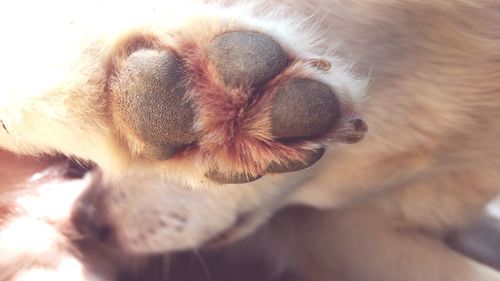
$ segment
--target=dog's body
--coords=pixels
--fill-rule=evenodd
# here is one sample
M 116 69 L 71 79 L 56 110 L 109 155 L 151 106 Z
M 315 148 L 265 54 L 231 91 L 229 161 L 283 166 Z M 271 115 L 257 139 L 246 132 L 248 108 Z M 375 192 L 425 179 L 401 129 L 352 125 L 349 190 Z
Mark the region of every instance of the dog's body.
M 297 21 L 299 17 L 270 4 L 239 8 L 220 9 L 216 6 L 188 5 L 174 9 L 153 3 L 138 7 L 123 5 L 124 13 L 112 6 L 70 6 L 62 21 L 50 18 L 45 26 L 23 27 L 16 23 L 32 20 L 8 17 L 2 28 L 9 30 L 7 41 L 16 43 L 2 48 L 2 73 L 6 80 L 0 87 L 0 147 L 21 154 L 61 153 L 95 162 L 103 172 L 106 188 L 93 187 L 78 202 L 91 205 L 96 214 L 90 228 L 111 227 L 113 239 L 95 242 L 133 254 L 161 253 L 219 243 L 226 244 L 248 235 L 268 220 L 274 212 L 286 206 L 303 205 L 325 211 L 293 211 L 279 215 L 256 234 L 223 253 L 230 257 L 263 254 L 269 263 L 294 273 L 302 280 L 378 280 L 383 281 L 416 280 L 500 280 L 500 274 L 448 248 L 442 241 L 450 232 L 467 226 L 497 194 L 500 187 L 500 30 L 494 26 L 500 21 L 500 5 L 494 1 L 379 1 L 359 0 L 353 1 L 313 0 L 296 2 L 290 0 L 291 10 L 315 14 L 313 19 Z M 209 117 L 211 110 L 196 92 L 208 87 L 196 87 L 189 99 L 199 102 L 194 126 L 198 129 L 199 146 L 165 162 L 149 144 L 148 139 L 129 126 L 129 104 L 121 100 L 122 89 L 128 85 L 122 69 L 134 69 L 127 57 L 139 48 L 154 49 L 172 49 L 184 61 L 191 84 L 207 86 L 207 81 L 191 77 L 204 75 L 201 60 L 194 60 L 192 50 L 204 49 L 219 33 L 249 30 L 271 35 L 294 60 L 267 87 L 273 89 L 294 77 L 304 77 L 325 83 L 332 87 L 340 102 L 341 117 L 327 138 L 308 139 L 306 143 L 295 143 L 292 150 L 269 141 L 270 150 L 265 152 L 261 146 L 246 150 L 251 140 L 240 138 L 246 146 L 230 146 L 237 151 L 249 151 L 254 161 L 225 154 L 205 137 L 211 131 L 222 132 Z M 6 247 L 13 223 L 21 217 L 31 217 L 26 212 L 4 218 L 0 253 L 10 253 L 0 259 L 0 279 L 21 280 L 44 273 L 62 277 L 64 261 L 73 256 L 87 264 L 71 247 L 71 234 L 47 233 L 47 247 L 33 252 L 23 247 Z M 303 162 L 308 162 L 305 152 L 340 141 L 357 142 L 364 131 L 357 115 L 368 124 L 369 131 L 362 142 L 327 149 L 321 160 L 313 166 L 283 174 L 261 168 L 273 161 L 289 161 L 273 151 L 289 151 Z M 240 181 L 231 177 L 232 171 L 249 171 L 247 181 L 264 173 L 264 177 L 252 182 L 218 186 L 211 182 Z M 249 121 L 254 135 L 265 135 L 269 120 L 263 118 L 263 123 Z M 60 231 L 68 216 L 59 219 L 34 218 Z M 345 57 L 355 62 L 352 72 L 338 57 Z M 353 77 L 371 78 L 366 100 L 363 80 Z M 222 176 L 209 176 L 214 166 L 221 171 Z M 319 71 L 303 61 L 320 62 Z M 209 70 L 208 81 L 219 77 Z M 257 115 L 268 109 L 255 106 Z M 93 18 L 90 11 L 105 11 Z M 45 260 L 50 255 L 59 256 L 52 261 Z M 11 199 L 4 206 L 19 204 Z M 37 10 L 31 17 L 41 18 Z M 229 140 L 222 138 L 223 148 Z M 313 33 L 318 29 L 320 39 Z

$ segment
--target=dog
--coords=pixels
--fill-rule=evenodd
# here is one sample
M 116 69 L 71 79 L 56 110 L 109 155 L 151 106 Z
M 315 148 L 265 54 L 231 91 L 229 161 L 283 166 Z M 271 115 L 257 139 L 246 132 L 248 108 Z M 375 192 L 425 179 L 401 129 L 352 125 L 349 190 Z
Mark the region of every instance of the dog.
M 31 178 L 1 182 L 0 280 L 127 280 L 143 266 L 141 280 L 325 280 L 365 281 L 500 280 L 500 272 L 450 248 L 446 241 L 450 234 L 471 224 L 500 190 L 500 30 L 500 4 L 496 1 L 353 0 L 260 1 L 209 3 L 168 1 L 120 2 L 65 1 L 2 3 L 2 28 L 0 109 L 0 147 L 5 165 L 15 165 L 13 154 L 44 159 L 29 170 Z M 194 250 L 201 260 L 202 276 L 196 277 L 187 257 L 173 253 Z M 155 255 L 162 273 L 168 267 L 172 273 L 149 277 L 145 260 Z M 78 171 L 78 180 L 63 181 L 66 171 Z M 183 267 L 191 276 L 174 273 Z

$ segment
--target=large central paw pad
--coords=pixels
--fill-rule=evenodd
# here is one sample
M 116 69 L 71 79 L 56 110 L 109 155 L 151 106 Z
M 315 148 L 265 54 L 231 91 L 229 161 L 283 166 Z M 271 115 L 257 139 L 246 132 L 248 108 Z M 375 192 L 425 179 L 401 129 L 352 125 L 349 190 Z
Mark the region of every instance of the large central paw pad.
M 332 87 L 316 79 L 310 65 L 290 54 L 273 38 L 262 33 L 251 31 L 233 31 L 223 33 L 205 42 L 182 41 L 174 47 L 138 48 L 126 55 L 116 77 L 112 92 L 113 121 L 133 153 L 151 159 L 162 160 L 182 158 L 191 158 L 205 176 L 218 183 L 240 183 L 254 180 L 267 173 L 280 173 L 300 170 L 311 166 L 323 156 L 325 143 L 333 141 L 355 142 L 361 139 L 366 130 L 364 122 L 356 118 L 351 106 L 343 102 Z

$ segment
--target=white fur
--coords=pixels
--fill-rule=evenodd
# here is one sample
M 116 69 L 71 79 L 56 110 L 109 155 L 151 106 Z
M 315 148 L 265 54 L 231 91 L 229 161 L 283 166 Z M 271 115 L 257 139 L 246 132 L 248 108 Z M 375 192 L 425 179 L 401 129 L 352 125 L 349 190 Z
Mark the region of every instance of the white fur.
M 488 29 L 500 16 L 500 8 L 488 9 L 489 1 L 450 3 L 446 4 L 387 0 L 379 2 L 357 0 L 347 4 L 340 1 L 317 0 L 291 3 L 292 10 L 260 2 L 233 6 L 167 1 L 92 3 L 88 1 L 25 1 L 0 4 L 0 26 L 4 42 L 0 48 L 0 75 L 5 78 L 0 85 L 0 118 L 5 128 L 0 127 L 0 147 L 21 154 L 60 153 L 96 162 L 104 172 L 105 182 L 112 187 L 105 190 L 106 214 L 116 228 L 118 241 L 125 250 L 133 254 L 159 253 L 199 246 L 234 224 L 241 213 L 251 214 L 246 223 L 235 231 L 232 240 L 243 238 L 268 221 L 275 211 L 289 205 L 300 204 L 327 210 L 323 213 L 306 212 L 287 216 L 265 227 L 256 239 L 258 247 L 246 240 L 251 250 L 262 248 L 267 258 L 299 273 L 306 280 L 331 280 L 333 275 L 340 280 L 421 281 L 500 280 L 500 274 L 447 248 L 440 239 L 449 231 L 467 225 L 498 192 L 500 153 L 498 142 L 500 127 L 497 122 L 500 110 L 498 66 L 490 63 L 500 58 L 498 31 Z M 330 85 L 368 121 L 370 132 L 364 142 L 327 151 L 323 160 L 308 169 L 290 174 L 270 175 L 248 184 L 217 186 L 209 183 L 186 162 L 181 165 L 136 159 L 110 122 L 103 90 L 104 62 L 114 51 L 114 45 L 133 30 L 161 34 L 169 40 L 174 32 L 195 38 L 211 38 L 210 30 L 244 29 L 256 30 L 272 35 L 287 51 L 304 59 L 327 58 L 333 65 L 332 71 L 324 73 L 308 68 L 316 78 Z M 29 215 L 21 214 L 0 230 L 0 269 L 11 270 L 5 275 L 19 281 L 49 276 L 55 280 L 100 280 L 101 276 L 83 277 L 87 263 L 72 258 L 73 250 L 54 222 L 64 221 L 64 217 L 51 220 L 51 213 L 32 204 L 39 201 L 19 200 Z M 41 235 L 31 242 L 48 241 L 41 245 L 15 244 L 22 227 Z M 371 84 L 372 96 L 362 108 L 367 84 L 363 78 L 373 68 Z M 161 219 L 166 220 L 169 227 L 160 227 L 156 233 L 145 237 L 145 231 Z M 322 24 L 300 15 L 303 11 L 314 11 L 316 19 L 324 16 Z M 352 52 L 357 68 L 339 55 Z M 52 197 L 43 197 L 41 203 L 60 201 Z M 53 252 L 59 258 L 44 265 Z M 462 15 L 462 8 L 470 12 L 470 19 Z M 80 193 L 68 195 L 68 204 Z M 477 16 L 485 13 L 491 18 Z M 173 225 L 183 230 L 180 234 Z

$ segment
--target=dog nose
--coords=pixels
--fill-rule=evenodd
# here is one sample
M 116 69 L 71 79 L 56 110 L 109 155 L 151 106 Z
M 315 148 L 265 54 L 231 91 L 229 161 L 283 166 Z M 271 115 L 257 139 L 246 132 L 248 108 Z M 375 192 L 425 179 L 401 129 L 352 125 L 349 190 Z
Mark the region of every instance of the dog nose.
M 112 227 L 107 221 L 104 210 L 103 199 L 104 188 L 98 183 L 94 183 L 89 189 L 80 196 L 74 206 L 71 215 L 71 222 L 83 239 L 96 239 L 102 242 L 108 241 L 112 233 Z

